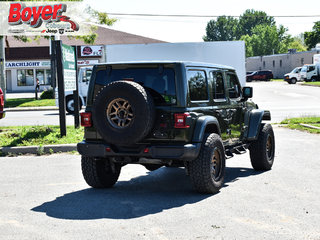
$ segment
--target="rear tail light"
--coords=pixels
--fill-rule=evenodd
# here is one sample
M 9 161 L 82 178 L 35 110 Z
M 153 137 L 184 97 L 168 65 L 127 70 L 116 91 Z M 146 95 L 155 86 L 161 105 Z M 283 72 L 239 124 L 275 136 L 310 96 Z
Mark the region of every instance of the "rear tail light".
M 81 126 L 86 127 L 91 127 L 92 125 L 91 116 L 92 118 L 92 113 L 90 112 L 84 112 L 80 114 L 81 116 Z
M 189 128 L 190 126 L 187 122 L 187 118 L 191 116 L 190 115 L 189 113 L 177 113 L 175 114 L 174 115 L 174 121 L 175 119 L 174 127 L 177 128 Z

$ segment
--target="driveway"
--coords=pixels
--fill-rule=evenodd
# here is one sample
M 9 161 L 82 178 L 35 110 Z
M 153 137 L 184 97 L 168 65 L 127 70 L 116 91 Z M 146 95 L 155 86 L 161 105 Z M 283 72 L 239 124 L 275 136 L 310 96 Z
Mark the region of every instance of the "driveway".
M 313 239 L 320 239 L 320 187 L 320 160 L 316 150 L 319 146 L 320 136 L 281 128 L 275 126 L 276 146 L 276 156 L 273 170 L 266 172 L 257 172 L 252 170 L 248 154 L 237 156 L 227 161 L 225 185 L 217 195 L 201 195 L 192 190 L 189 179 L 182 168 L 164 168 L 151 172 L 139 165 L 128 165 L 123 168 L 118 182 L 113 189 L 99 190 L 89 188 L 82 178 L 79 155 L 58 154 L 47 156 L 0 157 L 1 166 L 0 171 L 0 239 L 7 239 L 171 239 Z

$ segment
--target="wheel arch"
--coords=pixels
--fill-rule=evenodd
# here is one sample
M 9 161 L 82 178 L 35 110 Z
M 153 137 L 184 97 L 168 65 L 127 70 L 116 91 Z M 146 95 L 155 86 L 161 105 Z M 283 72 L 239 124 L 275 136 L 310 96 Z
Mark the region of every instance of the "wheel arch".
M 271 120 L 271 116 L 270 111 L 258 109 L 253 109 L 249 114 L 248 128 L 246 140 L 251 141 L 258 139 L 259 133 L 261 126 L 262 120 Z
M 215 133 L 219 135 L 221 135 L 220 126 L 218 121 L 215 117 L 211 116 L 202 116 L 197 119 L 197 120 L 195 128 L 193 135 L 192 142 L 202 142 L 204 137 L 206 133 Z

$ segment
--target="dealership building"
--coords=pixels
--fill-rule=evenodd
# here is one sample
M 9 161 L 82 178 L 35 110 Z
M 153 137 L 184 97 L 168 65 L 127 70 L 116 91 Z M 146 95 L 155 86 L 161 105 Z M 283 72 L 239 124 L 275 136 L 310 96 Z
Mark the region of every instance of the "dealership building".
M 40 85 L 40 89 L 43 90 L 51 86 L 50 57 L 50 41 L 46 39 L 42 38 L 25 43 L 16 39 L 9 35 L 6 39 L 6 46 L 5 53 L 6 60 L 5 64 L 6 76 L 6 84 L 7 92 L 31 92 L 35 90 L 36 83 L 38 78 Z M 95 41 L 94 45 L 85 45 L 82 40 L 71 39 L 66 36 L 61 36 L 61 40 L 65 44 L 73 46 L 77 46 L 78 56 L 78 66 L 94 64 L 104 61 L 103 52 L 103 45 L 123 44 L 137 44 L 162 43 L 163 41 L 114 30 L 104 27 L 99 26 L 96 32 L 98 36 Z

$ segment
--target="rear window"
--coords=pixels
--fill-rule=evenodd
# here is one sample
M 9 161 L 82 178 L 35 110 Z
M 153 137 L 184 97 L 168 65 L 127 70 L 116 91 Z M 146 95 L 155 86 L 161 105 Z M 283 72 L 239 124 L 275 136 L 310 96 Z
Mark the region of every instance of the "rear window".
M 133 81 L 138 83 L 144 87 L 152 96 L 154 100 L 157 105 L 167 105 L 176 104 L 175 75 L 173 68 L 164 68 L 160 70 L 157 68 L 128 68 L 126 69 L 119 69 L 101 70 L 96 73 L 96 84 L 106 85 L 112 82 L 122 80 Z

